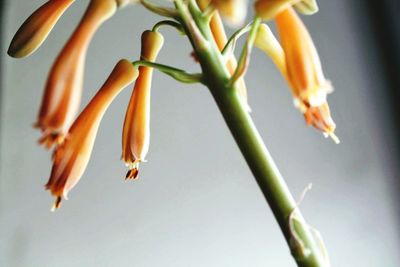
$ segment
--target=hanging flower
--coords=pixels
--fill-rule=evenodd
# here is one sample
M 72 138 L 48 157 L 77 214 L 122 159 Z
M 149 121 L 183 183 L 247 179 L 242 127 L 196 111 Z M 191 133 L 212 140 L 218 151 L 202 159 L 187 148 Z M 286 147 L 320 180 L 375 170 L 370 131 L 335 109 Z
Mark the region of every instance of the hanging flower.
M 152 76 L 153 69 L 142 65 L 139 69 L 139 76 L 135 84 L 126 113 L 123 129 L 122 144 L 122 158 L 123 160 L 129 168 L 126 179 L 134 179 L 137 177 L 139 168 L 139 163 L 144 161 L 149 148 L 150 136 L 150 100 Z M 154 31 L 145 31 L 142 36 L 141 59 L 154 62 L 163 44 L 164 40 L 163 36 L 159 33 Z
M 45 186 L 56 199 L 53 209 L 59 208 L 62 198 L 67 199 L 67 194 L 78 182 L 85 170 L 89 160 L 101 119 L 108 107 L 121 90 L 136 79 L 138 73 L 136 68 L 127 60 L 120 60 L 117 64 L 104 84 L 98 92 L 74 122 L 68 132 L 67 136 L 62 144 L 56 147 L 53 156 L 53 165 L 49 181 Z
M 55 143 L 57 144 L 61 143 L 79 108 L 80 100 L 82 91 L 85 59 L 88 46 L 95 32 L 104 21 L 114 14 L 116 8 L 116 4 L 115 0 L 91 0 L 91 1 L 80 23 L 69 40 L 60 53 L 52 67 L 48 77 L 37 122 L 35 126 L 42 129 L 43 135 L 38 142 L 49 148 Z
M 9 55 L 16 58 L 20 58 L 28 56 L 38 49 L 45 40 L 59 19 L 65 11 L 75 0 L 50 0 L 44 4 L 28 17 L 18 30 L 12 40 L 9 47 L 8 52 Z
M 294 95 L 296 106 L 301 110 L 305 117 L 307 123 L 322 131 L 327 136 L 331 136 L 335 142 L 339 142 L 338 138 L 334 135 L 335 125 L 330 115 L 329 107 L 327 103 L 327 94 L 333 91 L 331 84 L 324 76 L 318 54 L 310 36 L 305 26 L 293 9 L 290 7 L 280 13 L 275 17 L 282 47 L 285 54 L 286 70 L 286 77 Z

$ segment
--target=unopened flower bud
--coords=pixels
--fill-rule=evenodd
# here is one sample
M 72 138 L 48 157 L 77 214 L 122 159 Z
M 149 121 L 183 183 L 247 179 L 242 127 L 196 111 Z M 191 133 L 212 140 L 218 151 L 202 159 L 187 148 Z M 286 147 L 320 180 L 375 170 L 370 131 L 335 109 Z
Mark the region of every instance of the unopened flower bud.
M 45 40 L 59 19 L 65 11 L 75 0 L 50 0 L 44 4 L 28 17 L 15 34 L 10 44 L 8 51 L 9 55 L 16 58 L 20 58 L 28 56 L 38 49 Z
M 130 169 L 127 174 L 126 179 L 134 179 L 138 176 L 139 163 L 144 161 L 149 148 L 150 138 L 150 101 L 152 77 L 153 69 L 142 65 L 139 69 L 139 76 L 135 83 L 135 84 L 126 113 L 123 127 L 122 144 L 122 159 Z M 163 36 L 159 33 L 154 31 L 146 31 L 142 34 L 141 59 L 152 62 L 155 60 L 163 44 L 164 40 Z
M 92 38 L 99 26 L 115 12 L 116 8 L 116 4 L 115 0 L 91 0 L 91 1 L 80 23 L 58 56 L 49 74 L 47 81 L 37 122 L 35 126 L 41 129 L 44 134 L 38 142 L 49 148 L 55 143 L 61 143 L 66 132 L 74 119 L 79 107 L 83 83 L 84 67 L 87 49 Z
M 89 161 L 97 132 L 102 118 L 108 107 L 121 90 L 136 79 L 138 72 L 136 68 L 127 60 L 120 60 L 108 78 L 101 88 L 82 112 L 77 118 L 68 131 L 68 135 L 63 143 L 57 147 L 53 155 L 53 165 L 49 181 L 46 185 L 46 189 L 50 190 L 52 195 L 56 197 L 53 209 L 59 208 L 62 198 L 66 198 L 69 191 L 77 184 L 84 172 Z

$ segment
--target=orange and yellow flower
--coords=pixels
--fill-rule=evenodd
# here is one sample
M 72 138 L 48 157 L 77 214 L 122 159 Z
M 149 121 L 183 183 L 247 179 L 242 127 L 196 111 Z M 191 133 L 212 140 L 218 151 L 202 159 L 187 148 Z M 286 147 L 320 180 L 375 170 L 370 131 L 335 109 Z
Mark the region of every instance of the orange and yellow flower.
M 53 209 L 59 208 L 62 198 L 66 199 L 69 191 L 77 184 L 85 170 L 90 158 L 96 135 L 102 118 L 108 107 L 121 90 L 136 79 L 138 72 L 136 68 L 127 60 L 120 60 L 117 64 L 108 78 L 105 83 L 78 117 L 69 129 L 68 134 L 63 143 L 56 147 L 53 156 L 53 165 L 49 181 L 45 186 L 56 199 Z
M 39 142 L 49 148 L 55 143 L 57 144 L 61 143 L 69 127 L 73 121 L 79 108 L 80 100 L 82 91 L 85 59 L 88 46 L 95 32 L 104 21 L 114 14 L 117 6 L 115 0 L 91 0 L 85 14 L 77 28 L 58 56 L 50 72 L 48 77 L 36 126 L 42 130 L 43 134 Z
M 135 84 L 126 113 L 123 129 L 122 142 L 122 158 L 123 160 L 129 168 L 126 179 L 133 179 L 137 178 L 139 167 L 139 163 L 144 161 L 149 148 L 150 138 L 150 100 L 152 76 L 153 69 L 142 65 L 139 69 L 139 76 Z M 163 36 L 159 33 L 154 31 L 145 31 L 142 36 L 141 59 L 152 62 L 155 60 L 163 44 L 164 40 Z
M 25 21 L 17 31 L 11 42 L 7 53 L 12 57 L 19 58 L 28 56 L 38 49 L 45 40 L 59 19 L 65 11 L 75 0 L 50 0 L 39 8 L 29 17 Z
M 312 40 L 305 26 L 293 9 L 290 7 L 278 14 L 275 18 L 280 38 L 280 42 L 282 46 L 285 56 L 286 70 L 286 77 L 294 95 L 296 105 L 304 114 L 307 123 L 322 131 L 325 135 L 330 136 L 335 142 L 339 142 L 338 138 L 334 135 L 335 124 L 332 120 L 327 102 L 327 95 L 333 91 L 331 84 L 325 77 L 323 73 L 320 60 Z

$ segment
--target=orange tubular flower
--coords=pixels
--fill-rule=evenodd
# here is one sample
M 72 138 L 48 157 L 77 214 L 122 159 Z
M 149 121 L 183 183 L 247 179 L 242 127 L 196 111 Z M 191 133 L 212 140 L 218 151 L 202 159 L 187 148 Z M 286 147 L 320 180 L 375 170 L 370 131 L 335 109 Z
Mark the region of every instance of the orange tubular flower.
M 109 105 L 122 89 L 132 82 L 137 78 L 138 72 L 136 68 L 127 60 L 120 60 L 117 64 L 104 84 L 86 107 L 72 125 L 65 140 L 61 145 L 57 146 L 53 156 L 53 165 L 50 178 L 48 182 L 45 186 L 56 199 L 53 209 L 59 208 L 62 198 L 67 199 L 67 194 L 77 183 L 81 177 L 88 163 L 94 143 L 97 132 L 102 118 Z
M 83 83 L 84 65 L 87 49 L 92 37 L 101 24 L 113 14 L 117 7 L 115 0 L 91 0 L 91 1 L 80 23 L 54 63 L 48 78 L 37 122 L 35 126 L 41 129 L 44 134 L 38 142 L 49 148 L 55 143 L 61 143 L 79 108 L 80 101 Z
M 38 49 L 45 40 L 59 19 L 65 11 L 75 0 L 49 0 L 49 1 L 36 10 L 21 26 L 13 38 L 9 47 L 8 52 L 9 55 L 16 58 L 20 58 L 28 56 Z
M 285 55 L 287 79 L 291 87 L 295 100 L 295 104 L 304 114 L 307 124 L 312 125 L 327 136 L 331 136 L 334 141 L 338 143 L 339 141 L 334 132 L 336 126 L 330 115 L 329 107 L 326 100 L 327 94 L 333 91 L 331 84 L 324 76 L 319 58 L 316 49 L 306 28 L 294 10 L 290 6 L 275 17 L 282 47 L 284 51 Z
M 210 21 L 210 27 L 215 41 L 218 48 L 222 51 L 228 40 L 225 31 L 221 18 L 217 10 L 212 17 Z M 237 82 L 239 93 L 245 104 L 246 104 L 249 111 L 252 110 L 248 104 L 247 94 L 247 90 L 245 82 L 243 78 L 240 78 Z M 228 59 L 226 65 L 231 75 L 235 72 L 237 65 L 237 59 L 233 56 Z M 198 0 L 197 2 L 203 11 L 208 5 L 210 1 L 208 0 Z
M 141 66 L 139 69 L 139 76 L 135 84 L 126 113 L 123 129 L 122 142 L 122 159 L 129 168 L 126 179 L 134 179 L 137 177 L 139 169 L 139 163 L 144 161 L 149 148 L 150 136 L 150 100 L 152 75 L 153 69 L 149 67 Z M 145 31 L 142 36 L 141 59 L 154 62 L 162 46 L 164 41 L 163 37 L 160 33 L 151 31 Z

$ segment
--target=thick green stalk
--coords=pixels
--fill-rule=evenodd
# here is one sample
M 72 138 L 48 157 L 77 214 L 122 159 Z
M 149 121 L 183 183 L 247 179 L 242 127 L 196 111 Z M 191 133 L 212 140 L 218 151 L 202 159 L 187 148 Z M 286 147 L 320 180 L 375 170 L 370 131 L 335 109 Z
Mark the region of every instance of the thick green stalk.
M 195 50 L 203 71 L 203 83 L 208 87 L 216 102 L 232 134 L 275 216 L 291 250 L 293 256 L 299 267 L 328 267 L 329 263 L 321 241 L 312 231 L 303 218 L 285 182 L 276 166 L 243 103 L 236 87 L 230 83 L 231 76 L 227 69 L 223 58 L 212 37 L 209 26 L 194 14 L 188 14 L 189 10 L 181 0 L 175 0 L 177 8 L 181 15 L 182 23 Z M 193 33 L 193 19 L 199 30 Z M 196 40 L 208 40 L 207 45 L 203 43 L 199 45 Z M 196 36 L 199 31 L 203 34 L 204 39 Z

